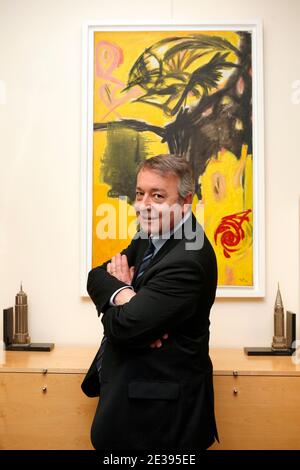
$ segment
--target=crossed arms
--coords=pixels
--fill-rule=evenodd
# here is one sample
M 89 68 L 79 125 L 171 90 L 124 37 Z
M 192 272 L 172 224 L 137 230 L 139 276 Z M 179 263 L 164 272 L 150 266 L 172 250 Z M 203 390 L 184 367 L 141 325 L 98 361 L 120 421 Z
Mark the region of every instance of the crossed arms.
M 88 282 L 88 291 L 98 310 L 104 312 L 102 319 L 106 336 L 114 343 L 128 347 L 148 347 L 156 342 L 156 348 L 162 342 L 156 338 L 163 338 L 165 334 L 182 323 L 194 313 L 195 299 L 204 293 L 204 276 L 200 265 L 190 257 L 186 257 L 183 263 L 181 258 L 169 265 L 165 262 L 160 262 L 159 268 L 147 283 L 136 294 L 128 285 L 131 280 L 133 271 L 130 267 L 130 251 L 127 258 L 119 255 L 109 263 L 90 272 Z M 117 294 L 114 299 L 115 306 L 109 306 L 107 301 L 120 287 L 126 287 Z M 126 250 L 122 254 L 127 256 Z

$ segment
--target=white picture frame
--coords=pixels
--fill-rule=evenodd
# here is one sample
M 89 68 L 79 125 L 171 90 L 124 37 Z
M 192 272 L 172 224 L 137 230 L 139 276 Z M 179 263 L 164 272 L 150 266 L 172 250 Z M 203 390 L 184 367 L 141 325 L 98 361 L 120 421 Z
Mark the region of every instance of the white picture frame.
M 191 30 L 208 31 L 246 31 L 251 32 L 252 42 L 252 59 L 253 71 L 252 76 L 253 154 L 253 212 L 254 216 L 253 233 L 253 284 L 249 286 L 219 286 L 217 290 L 217 297 L 237 298 L 250 297 L 264 297 L 265 293 L 265 231 L 264 194 L 264 124 L 263 93 L 263 63 L 262 24 L 261 20 L 257 19 L 252 21 L 230 22 L 207 21 L 200 24 L 176 24 L 170 23 L 158 24 L 148 23 L 144 21 L 131 24 L 115 23 L 107 23 L 92 21 L 85 23 L 83 27 L 82 45 L 82 107 L 81 180 L 81 264 L 80 291 L 82 296 L 87 296 L 86 286 L 87 276 L 92 266 L 92 221 L 93 199 L 92 193 L 93 175 L 93 121 L 94 33 L 101 31 L 174 31 L 187 31 Z

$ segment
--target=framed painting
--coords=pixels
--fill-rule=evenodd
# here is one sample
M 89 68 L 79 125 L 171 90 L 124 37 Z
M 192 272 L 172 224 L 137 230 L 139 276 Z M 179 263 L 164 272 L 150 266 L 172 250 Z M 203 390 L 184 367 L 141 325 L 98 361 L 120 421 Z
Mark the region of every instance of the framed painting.
M 158 154 L 176 154 L 189 161 L 193 168 L 195 181 L 195 193 L 193 201 L 193 211 L 203 226 L 217 256 L 218 268 L 218 297 L 262 297 L 264 293 L 264 188 L 262 27 L 259 21 L 245 23 L 219 23 L 179 25 L 168 24 L 160 25 L 137 24 L 133 25 L 89 23 L 85 25 L 83 35 L 82 203 L 82 295 L 86 295 L 85 285 L 88 271 L 109 259 L 128 245 L 136 230 L 136 223 L 133 205 L 135 194 L 135 176 L 137 165 L 144 160 Z

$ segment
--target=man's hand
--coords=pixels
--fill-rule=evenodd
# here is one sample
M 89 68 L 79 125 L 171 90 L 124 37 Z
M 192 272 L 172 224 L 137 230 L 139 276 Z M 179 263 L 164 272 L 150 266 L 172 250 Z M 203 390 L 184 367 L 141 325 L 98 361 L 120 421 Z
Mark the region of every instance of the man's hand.
M 107 272 L 118 279 L 119 280 L 131 285 L 132 280 L 134 273 L 134 267 L 129 268 L 128 264 L 127 257 L 126 255 L 121 255 L 119 252 L 118 254 L 112 257 L 111 262 L 107 264 Z
M 153 348 L 160 348 L 162 345 L 162 341 L 159 339 L 157 340 L 152 343 L 151 343 L 150 347 Z M 168 339 L 168 335 L 167 333 L 163 335 L 162 339 Z

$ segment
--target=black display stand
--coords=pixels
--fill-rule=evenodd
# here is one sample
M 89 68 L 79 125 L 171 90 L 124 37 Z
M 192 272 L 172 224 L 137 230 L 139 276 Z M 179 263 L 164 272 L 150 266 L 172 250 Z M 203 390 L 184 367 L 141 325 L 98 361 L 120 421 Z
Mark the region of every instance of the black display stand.
M 247 355 L 252 356 L 290 356 L 294 353 L 295 349 L 289 348 L 291 349 L 279 350 L 273 350 L 272 348 L 264 347 L 245 347 L 244 350 Z
M 44 351 L 48 352 L 52 350 L 54 347 L 54 343 L 31 343 L 27 344 L 14 344 L 6 345 L 6 350 L 9 351 Z

